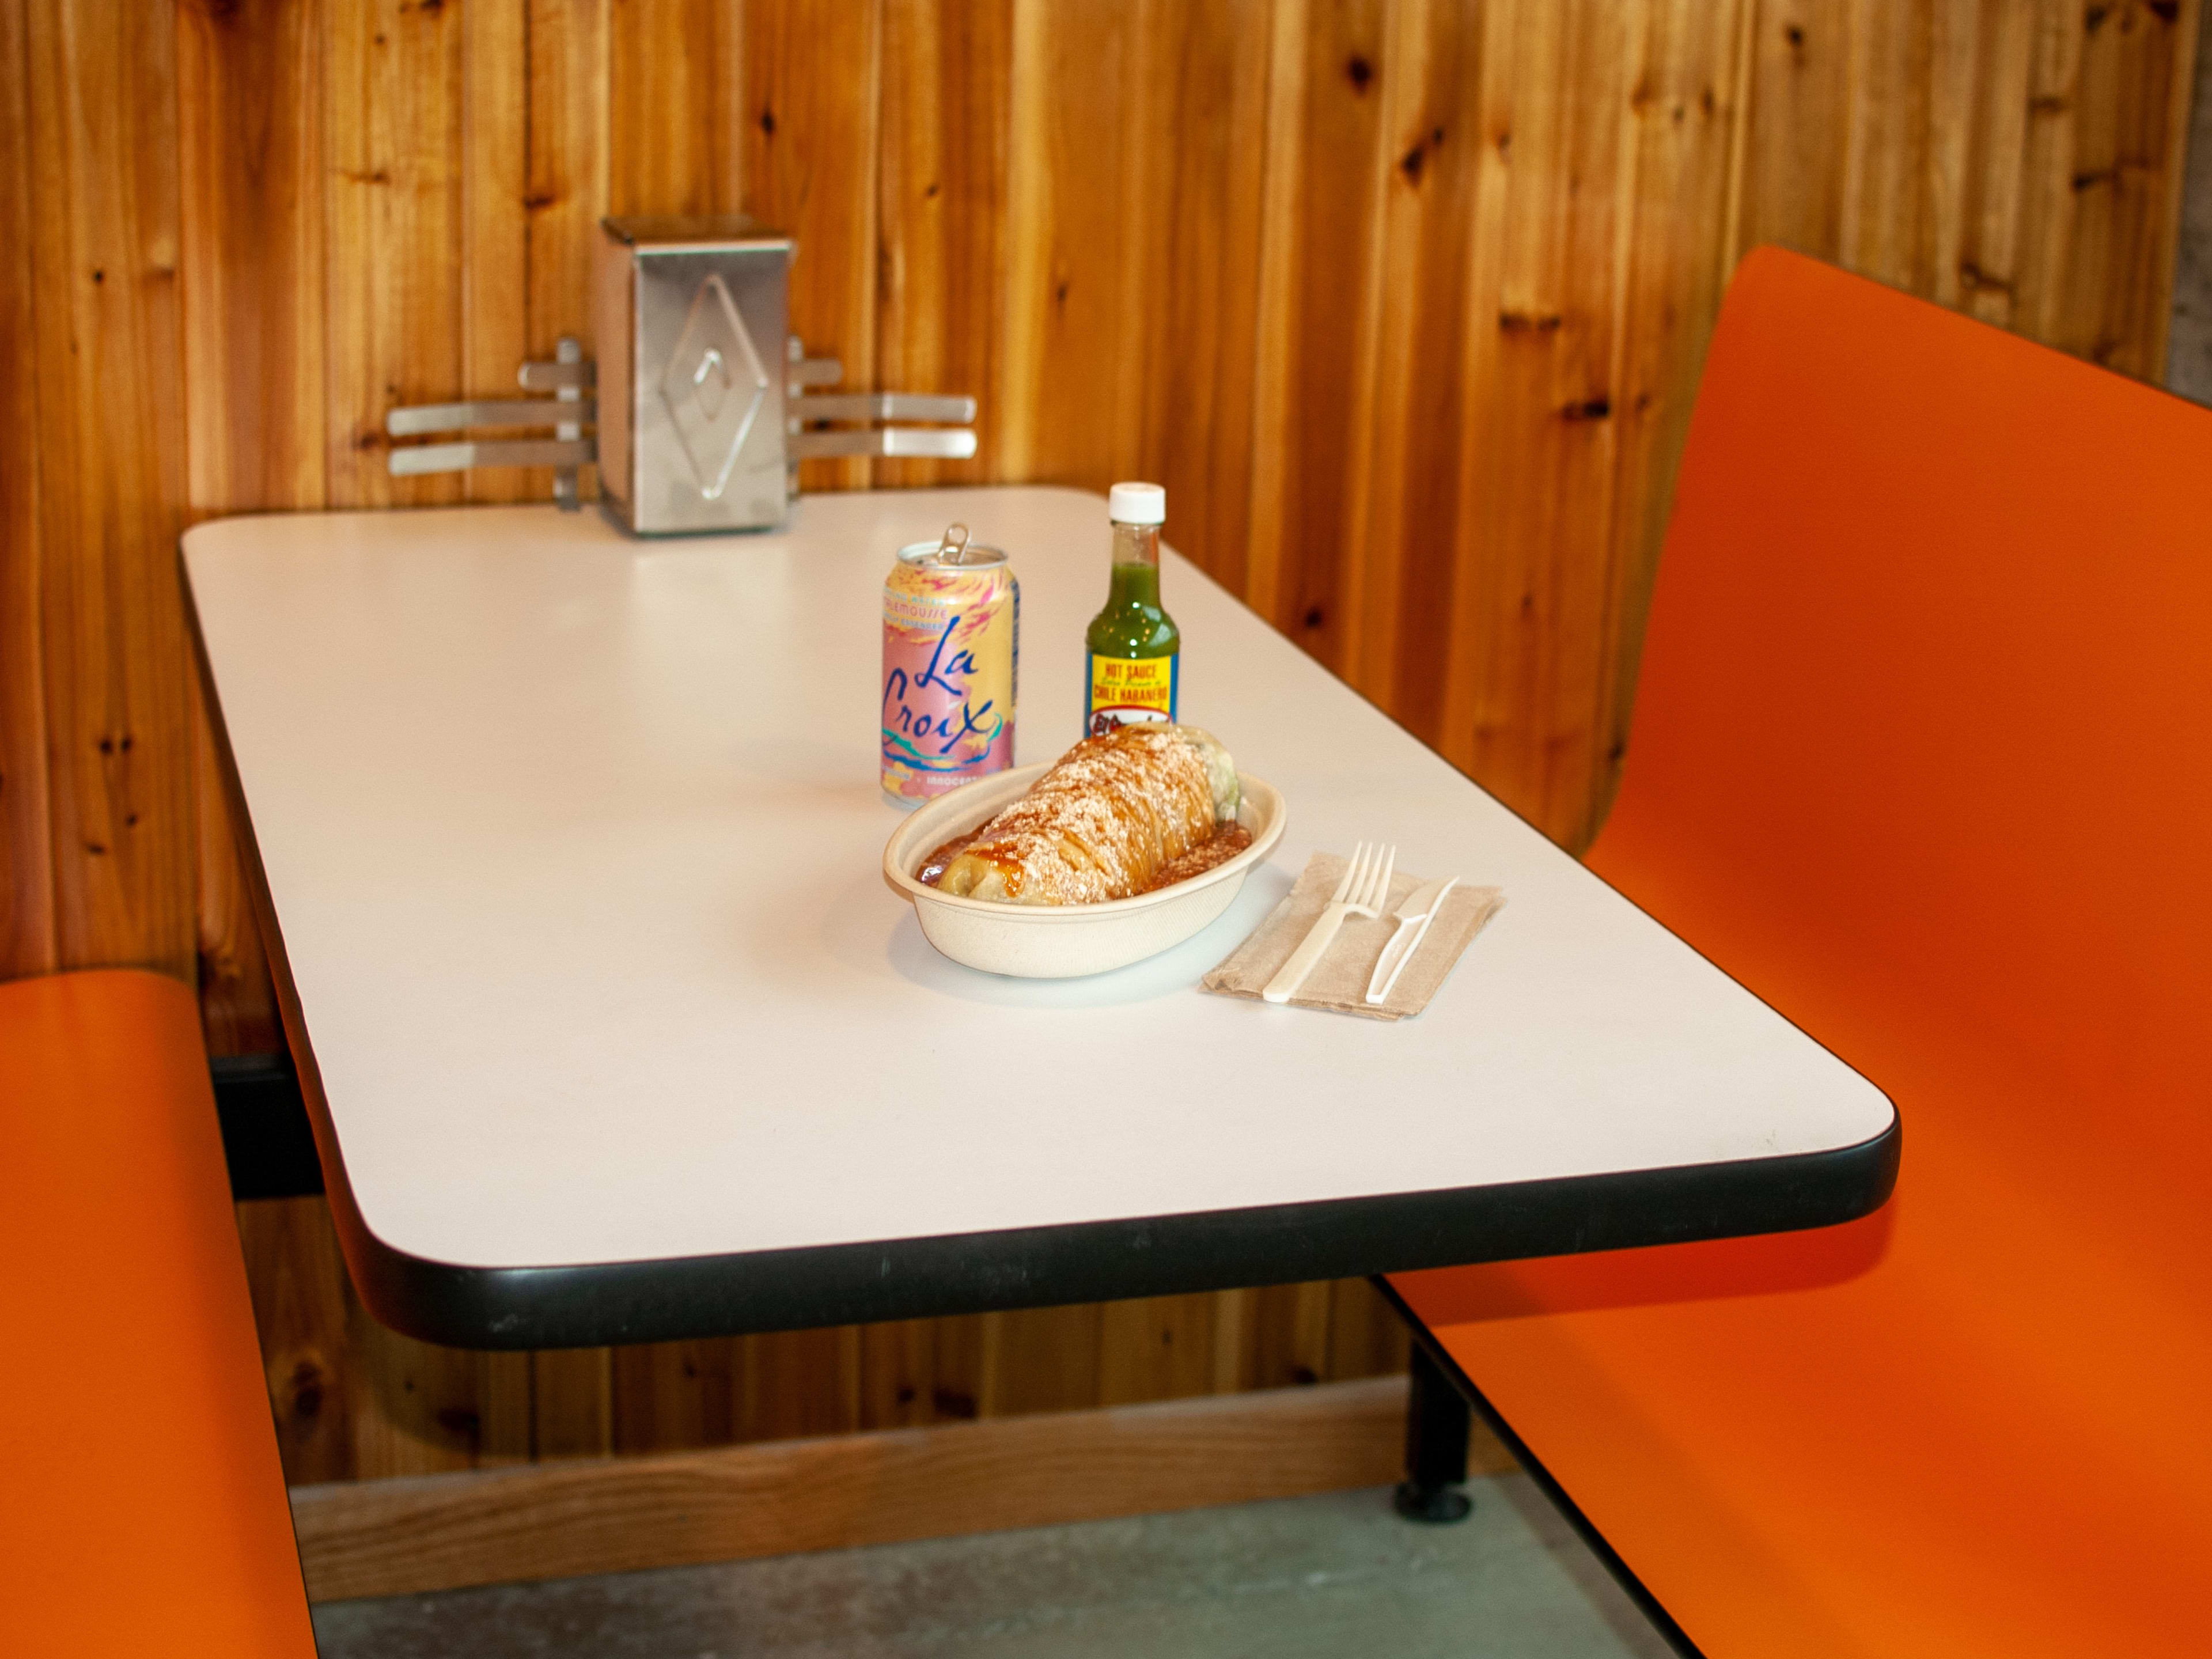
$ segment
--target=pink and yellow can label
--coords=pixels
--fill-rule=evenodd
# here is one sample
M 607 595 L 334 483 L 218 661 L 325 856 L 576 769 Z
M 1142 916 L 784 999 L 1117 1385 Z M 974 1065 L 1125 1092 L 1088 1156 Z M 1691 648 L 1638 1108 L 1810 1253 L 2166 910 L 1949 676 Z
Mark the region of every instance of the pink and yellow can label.
M 969 546 L 959 564 L 939 559 L 935 543 L 902 550 L 884 590 L 881 711 L 881 782 L 885 793 L 901 805 L 916 805 L 1013 763 L 1018 644 L 1018 588 L 1003 553 Z

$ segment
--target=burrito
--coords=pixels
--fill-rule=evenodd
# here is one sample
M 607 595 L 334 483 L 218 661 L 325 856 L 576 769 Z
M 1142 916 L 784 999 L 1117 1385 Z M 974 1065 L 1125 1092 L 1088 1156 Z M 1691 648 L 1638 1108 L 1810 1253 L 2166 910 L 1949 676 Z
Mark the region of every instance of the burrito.
M 1077 744 L 1027 793 L 991 819 L 946 862 L 936 885 L 945 893 L 1000 902 L 1035 905 L 1090 904 L 1132 896 L 1148 890 L 1170 867 L 1212 841 L 1218 827 L 1234 823 L 1239 805 L 1236 767 L 1224 746 L 1195 727 L 1153 722 L 1129 725 Z

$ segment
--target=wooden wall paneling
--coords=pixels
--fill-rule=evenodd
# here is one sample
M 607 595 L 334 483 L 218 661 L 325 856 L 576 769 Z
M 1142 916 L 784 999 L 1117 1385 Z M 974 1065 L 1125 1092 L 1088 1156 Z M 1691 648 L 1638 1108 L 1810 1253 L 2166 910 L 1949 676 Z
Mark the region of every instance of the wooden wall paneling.
M 810 351 L 842 361 L 847 386 L 864 390 L 875 385 L 879 252 L 878 242 L 878 126 L 883 26 L 881 0 L 752 0 L 744 13 L 745 210 L 757 219 L 793 236 L 798 246 L 791 276 L 791 328 Z M 803 489 L 866 488 L 872 464 L 854 459 L 805 463 L 799 471 Z
M 1849 131 L 1851 0 L 1746 0 L 1753 8 L 1743 175 L 1729 264 L 1749 247 L 1771 241 L 1831 261 L 1838 258 L 1842 242 L 1843 180 L 1840 149 Z
M 659 1451 L 728 1443 L 736 1437 L 739 1338 L 720 1338 L 617 1347 L 611 1351 L 611 1437 L 614 1450 L 625 1453 Z
M 994 476 L 1003 417 L 999 362 L 1002 335 L 1013 23 L 1012 0 L 884 0 L 878 174 L 880 276 L 876 329 L 877 381 L 884 389 L 975 396 L 979 453 L 968 462 L 882 460 L 873 470 L 877 488 L 899 488 L 983 481 Z
M 1572 844 L 1587 844 L 1601 827 L 1626 754 L 1642 636 L 1698 374 L 1732 264 L 1726 242 L 1729 202 L 1738 155 L 1734 142 L 1747 71 L 1753 1 L 1662 0 L 1655 9 L 1632 102 L 1637 125 L 1632 185 L 1625 208 L 1632 216 L 1622 303 L 1621 350 L 1613 398 L 1617 477 L 1608 548 L 1598 671 L 1593 776 L 1582 821 L 1570 829 Z
M 1098 1404 L 1103 1315 L 1101 1304 L 1082 1304 L 987 1314 L 981 1316 L 977 1366 L 979 1382 L 978 1416 L 992 1418 L 1090 1407 Z
M 617 215 L 733 213 L 742 206 L 744 6 L 741 0 L 612 0 L 608 33 L 609 116 L 608 211 Z
M 599 1348 L 536 1351 L 530 1354 L 531 1455 L 532 1461 L 609 1455 L 614 1450 L 612 1350 Z
M 2059 0 L 2037 6 L 2030 56 L 2027 137 L 2021 161 L 2021 213 L 2007 325 L 2045 343 L 2056 343 L 2062 335 L 2078 193 L 2074 182 L 2081 116 L 2079 89 L 2084 21 L 2081 9 Z
M 460 234 L 459 253 L 461 369 L 457 396 L 510 398 L 518 395 L 517 368 L 527 354 L 529 334 L 529 125 L 527 0 L 471 0 L 461 9 L 459 131 Z M 532 470 L 491 468 L 465 473 L 468 498 L 483 502 L 543 500 L 550 495 L 550 474 Z
M 1983 320 L 2004 327 L 2011 323 L 2033 105 L 2032 75 L 2041 5 L 1986 4 L 1982 9 L 1972 137 L 1965 162 L 1963 222 L 1954 270 L 1956 285 L 1945 301 Z
M 29 5 L 26 39 L 39 415 L 39 537 L 56 954 L 60 966 L 135 963 L 189 977 L 193 959 L 192 828 L 185 652 L 173 551 L 185 500 L 173 14 L 166 5 L 149 11 L 144 32 L 121 30 L 60 0 Z
M 1453 6 L 1409 9 L 1401 63 L 1385 75 L 1391 103 L 1384 147 L 1382 305 L 1367 505 L 1354 532 L 1364 536 L 1364 572 L 1347 663 L 1361 688 L 1427 742 L 1440 732 L 1455 525 L 1459 515 L 1461 437 L 1471 393 L 1463 380 L 1474 210 L 1483 148 L 1483 34 L 1479 18 Z
M 325 499 L 325 262 L 324 43 L 326 20 L 321 0 L 259 0 L 235 6 L 192 0 L 179 14 L 179 128 L 189 504 L 195 518 L 261 510 L 318 508 Z
M 392 478 L 386 472 L 386 412 L 394 404 L 450 400 L 462 381 L 461 248 L 462 14 L 459 9 L 410 7 L 398 0 L 329 0 L 325 126 L 328 154 L 325 283 L 328 489 L 332 507 L 416 505 L 459 501 L 465 488 L 464 474 Z
M 404 1336 L 379 1323 L 348 1289 L 345 1340 L 355 1376 L 348 1401 L 356 1478 L 374 1479 L 502 1465 L 528 1460 L 531 1452 L 530 1355 L 513 1352 L 487 1353 L 440 1347 Z
M 862 1328 L 846 1326 L 761 1334 L 740 1340 L 738 1414 L 733 1437 L 742 1442 L 849 1433 L 863 1426 Z
M 18 5 L 0 9 L 0 979 L 47 971 L 56 964 L 48 793 L 37 450 L 40 419 L 31 234 L 33 171 L 25 10 Z
M 1400 0 L 1382 9 L 1375 132 L 1362 157 L 1370 174 L 1362 253 L 1365 269 L 1350 329 L 1352 369 L 1344 458 L 1342 526 L 1337 535 L 1332 624 L 1336 671 L 1357 689 L 1378 701 L 1388 694 L 1391 682 L 1404 528 L 1400 477 L 1408 435 L 1407 394 L 1413 376 L 1410 309 L 1399 297 L 1411 289 L 1419 256 L 1419 198 L 1408 187 L 1425 160 L 1425 146 L 1413 160 L 1411 179 L 1399 164 L 1419 145 L 1429 80 L 1432 16 L 1425 0 Z
M 1242 585 L 1250 532 L 1255 373 L 1260 361 L 1259 301 L 1272 48 L 1269 7 L 1260 0 L 1206 0 L 1206 3 L 1152 4 L 1143 16 L 1133 117 L 1139 125 L 1131 214 L 1142 250 L 1131 361 L 1139 370 L 1131 471 L 1167 487 L 1172 543 L 1233 590 Z
M 1956 72 L 1972 69 L 1971 40 L 1963 65 L 1950 47 L 1963 5 L 1936 0 L 1936 3 L 1855 7 L 1845 46 L 1846 114 L 1842 134 L 1838 236 L 1839 256 L 1848 265 L 1892 283 L 1927 292 L 1935 283 L 1937 251 L 1954 204 L 1944 185 L 1954 139 L 1961 135 Z
M 1275 0 L 1269 18 L 1266 123 L 1261 178 L 1261 261 L 1255 301 L 1257 336 L 1262 343 L 1254 379 L 1252 455 L 1247 544 L 1241 574 L 1225 565 L 1217 568 L 1225 580 L 1242 574 L 1237 586 L 1247 605 L 1262 617 L 1273 617 L 1280 605 L 1283 588 L 1288 438 L 1291 411 L 1290 392 L 1294 365 L 1291 350 L 1297 294 L 1294 258 L 1303 167 L 1302 118 L 1306 88 L 1308 0 Z
M 532 360 L 550 360 L 563 334 L 580 339 L 587 356 L 596 353 L 591 318 L 592 259 L 610 198 L 610 0 L 530 0 L 527 19 L 526 204 L 526 350 Z M 550 473 L 533 470 L 524 498 L 545 499 L 550 493 Z M 596 495 L 595 475 L 587 468 L 579 483 L 586 499 Z
M 1370 410 L 1379 272 L 1375 256 L 1382 193 L 1385 101 L 1393 69 L 1384 59 L 1386 9 L 1375 1 L 1317 7 L 1310 13 L 1297 147 L 1294 227 L 1283 244 L 1294 272 L 1284 350 L 1291 363 L 1284 385 L 1281 542 L 1271 621 L 1332 668 L 1340 665 L 1346 649 L 1345 591 L 1362 548 L 1352 479 L 1364 471 L 1363 419 Z
M 1137 412 L 1125 404 L 1136 382 L 1126 360 L 1130 286 L 1138 276 L 1142 255 L 1125 181 L 1137 145 L 1131 103 L 1138 90 L 1142 9 L 1104 0 L 1066 4 L 1018 0 L 1014 7 L 1006 348 L 1002 361 L 1001 477 L 1106 487 L 1133 454 Z
M 1499 165 L 1478 188 L 1504 190 L 1494 302 L 1479 283 L 1474 332 L 1492 335 L 1486 368 L 1473 378 L 1484 409 L 1468 425 L 1470 477 L 1462 498 L 1443 747 L 1501 798 L 1557 839 L 1567 840 L 1585 819 L 1591 782 L 1616 443 L 1613 419 L 1630 219 L 1621 201 L 1634 161 L 1632 64 L 1641 64 L 1650 6 L 1528 8 L 1486 46 L 1485 111 Z
M 324 284 L 323 14 L 319 4 L 190 5 L 178 14 L 179 125 L 188 507 L 192 520 L 243 511 L 317 508 L 325 501 Z M 274 995 L 238 855 L 229 806 L 196 672 L 190 677 L 197 820 L 198 961 L 203 1022 L 213 1053 L 263 1052 L 283 1047 Z
M 2118 0 L 2109 6 L 2090 5 L 2082 15 L 2071 187 L 2075 204 L 2064 308 L 2051 343 L 2130 375 L 2155 380 L 2163 373 L 2178 212 L 2178 181 L 2185 162 L 2185 118 L 2198 10 L 2136 0 Z M 2128 281 L 2128 272 L 2143 272 L 2145 280 Z
M 1339 1382 L 1401 1372 L 1408 1367 L 1411 1339 L 1403 1319 L 1366 1279 L 1349 1279 L 1332 1281 L 1328 1380 Z
M 865 1429 L 884 1429 L 974 1419 L 979 1415 L 981 1389 L 982 1317 L 969 1316 L 884 1322 L 860 1328 L 860 1425 Z
M 349 1284 L 325 1200 L 305 1198 L 252 1201 L 237 1206 L 238 1224 L 286 1480 L 292 1486 L 353 1479 L 357 1474 L 350 1407 L 359 1366 L 346 1344 Z
M 1249 1327 L 1242 1387 L 1265 1389 L 1315 1383 L 1327 1376 L 1329 1363 L 1328 1333 L 1334 1294 L 1328 1284 L 1324 1282 L 1261 1287 L 1250 1292 Z
M 1194 1396 L 1213 1392 L 1217 1366 L 1214 1337 L 1216 1298 L 1209 1293 L 1119 1300 L 1104 1304 L 1101 1310 L 1097 1403 L 1107 1407 Z
M 191 782 L 196 830 L 196 956 L 203 1033 L 212 1055 L 280 1054 L 286 1047 L 269 967 L 238 848 L 232 814 L 201 676 L 194 671 L 187 675 L 188 722 L 191 750 Z

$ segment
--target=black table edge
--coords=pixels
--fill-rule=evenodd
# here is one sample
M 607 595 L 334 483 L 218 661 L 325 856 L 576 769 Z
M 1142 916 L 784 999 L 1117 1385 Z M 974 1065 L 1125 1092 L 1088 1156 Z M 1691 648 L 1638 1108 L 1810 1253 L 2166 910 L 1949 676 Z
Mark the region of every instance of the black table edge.
M 325 1175 L 341 1244 L 364 1303 L 379 1321 L 407 1335 L 450 1346 L 511 1350 L 638 1343 L 1209 1291 L 1802 1230 L 1853 1220 L 1881 1206 L 1895 1185 L 1902 1143 L 1895 1108 L 1883 1133 L 1856 1145 L 1821 1152 L 1584 1176 L 1079 1224 L 737 1254 L 558 1267 L 477 1267 L 430 1261 L 391 1246 L 365 1225 L 338 1160 L 325 1157 Z

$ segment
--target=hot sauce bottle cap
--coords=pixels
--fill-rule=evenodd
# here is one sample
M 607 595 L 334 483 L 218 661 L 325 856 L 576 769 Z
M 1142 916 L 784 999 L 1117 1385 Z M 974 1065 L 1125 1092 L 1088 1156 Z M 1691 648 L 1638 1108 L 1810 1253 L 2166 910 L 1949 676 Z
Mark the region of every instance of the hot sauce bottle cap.
M 1147 483 L 1127 482 L 1112 484 L 1109 498 L 1109 519 L 1115 522 L 1147 526 L 1163 525 L 1165 515 L 1165 492 L 1162 486 Z

